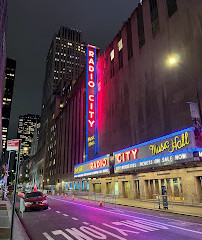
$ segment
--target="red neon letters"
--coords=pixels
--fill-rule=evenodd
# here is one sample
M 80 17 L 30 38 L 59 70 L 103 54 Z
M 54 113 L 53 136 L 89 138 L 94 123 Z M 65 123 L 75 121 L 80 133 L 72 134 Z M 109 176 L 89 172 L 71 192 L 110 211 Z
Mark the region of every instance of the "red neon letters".
M 91 90 L 88 92 L 90 93 L 88 97 L 88 121 L 89 125 L 91 128 L 94 127 L 95 121 L 95 87 L 95 61 L 94 63 L 95 52 L 92 50 L 88 50 L 88 54 L 87 52 L 89 58 L 88 63 L 88 70 L 89 74 L 88 81 L 88 86 Z
M 138 149 L 132 149 L 134 150 L 130 150 L 122 153 L 116 154 L 115 158 L 116 158 L 117 163 L 119 163 L 127 161 L 136 160 L 137 158 Z
M 92 170 L 105 167 L 107 166 L 107 159 L 100 159 L 102 160 L 98 160 L 94 162 L 91 162 L 90 164 L 90 169 Z

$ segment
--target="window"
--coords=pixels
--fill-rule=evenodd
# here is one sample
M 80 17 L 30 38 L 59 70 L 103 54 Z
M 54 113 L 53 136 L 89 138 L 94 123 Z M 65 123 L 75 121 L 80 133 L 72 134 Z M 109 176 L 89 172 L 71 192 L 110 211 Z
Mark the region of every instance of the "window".
M 122 38 L 121 38 L 118 43 L 118 54 L 119 68 L 120 70 L 123 66 L 123 47 Z
M 114 48 L 110 53 L 110 56 L 111 62 L 114 58 Z
M 157 4 L 156 0 L 149 0 L 150 4 L 150 12 L 152 27 L 152 33 L 154 37 L 156 33 L 159 29 L 159 24 L 158 11 Z
M 128 61 L 133 55 L 132 40 L 132 36 L 131 23 L 131 19 L 129 19 L 127 23 L 127 43 L 128 57 Z
M 139 48 L 141 48 L 145 43 L 144 27 L 143 14 L 142 9 L 142 5 L 139 5 L 138 7 L 137 16 L 138 32 L 139 44 Z
M 114 75 L 114 50 L 113 48 L 110 52 L 110 61 L 111 59 L 110 64 L 110 71 L 111 79 Z
M 171 17 L 177 10 L 177 5 L 176 0 L 166 0 L 167 4 L 168 12 L 168 16 Z

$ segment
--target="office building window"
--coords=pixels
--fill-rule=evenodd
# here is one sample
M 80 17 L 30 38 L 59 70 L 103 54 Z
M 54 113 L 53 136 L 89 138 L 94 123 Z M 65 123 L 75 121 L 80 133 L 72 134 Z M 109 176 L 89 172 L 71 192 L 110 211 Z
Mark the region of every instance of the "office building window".
M 127 23 L 127 44 L 128 56 L 128 60 L 133 56 L 133 52 L 132 41 L 132 36 L 131 23 L 131 19 L 129 19 Z
M 166 0 L 167 3 L 168 15 L 170 18 L 177 10 L 177 5 L 176 0 Z
M 111 59 L 110 64 L 110 71 L 111 79 L 114 75 L 114 50 L 113 48 L 110 52 L 110 61 Z
M 149 0 L 150 6 L 150 13 L 151 19 L 152 29 L 152 33 L 154 37 L 156 33 L 159 29 L 159 22 L 158 13 L 158 9 L 156 0 Z
M 120 70 L 123 66 L 123 45 L 122 38 L 121 38 L 118 43 L 118 54 L 119 68 Z
M 139 4 L 137 13 L 137 17 L 138 31 L 139 44 L 139 48 L 140 48 L 145 44 L 145 40 L 144 27 L 143 14 L 142 9 L 142 5 Z

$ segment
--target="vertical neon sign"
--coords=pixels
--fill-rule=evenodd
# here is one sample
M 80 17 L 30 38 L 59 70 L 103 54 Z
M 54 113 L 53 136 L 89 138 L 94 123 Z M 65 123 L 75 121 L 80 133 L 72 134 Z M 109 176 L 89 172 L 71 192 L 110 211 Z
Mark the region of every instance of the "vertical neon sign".
M 96 67 L 96 48 L 91 46 L 87 46 L 87 62 L 86 67 L 87 65 L 86 74 L 86 161 L 91 160 L 95 158 L 97 153 L 97 88 Z

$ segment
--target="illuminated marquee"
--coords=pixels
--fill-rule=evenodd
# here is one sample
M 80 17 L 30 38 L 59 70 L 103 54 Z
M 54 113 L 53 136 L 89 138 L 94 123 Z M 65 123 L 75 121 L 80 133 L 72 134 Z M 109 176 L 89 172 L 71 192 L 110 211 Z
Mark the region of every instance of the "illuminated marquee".
M 87 59 L 86 80 L 86 159 L 87 161 L 95 158 L 97 150 L 97 110 L 97 89 L 96 68 L 96 48 L 91 46 L 87 46 Z
M 121 153 L 118 153 L 116 156 L 116 161 L 119 163 L 132 160 L 136 160 L 137 158 L 138 149 L 132 149 Z
M 129 148 L 114 152 L 115 162 L 114 169 L 115 167 L 115 172 L 129 171 L 127 170 L 132 169 L 136 169 L 144 167 L 151 167 L 158 166 L 169 165 L 177 163 L 191 161 L 193 158 L 193 154 L 196 150 L 195 137 L 194 133 L 193 128 L 188 128 L 171 134 L 155 139 L 139 144 Z
M 85 162 L 85 163 L 74 166 L 74 178 L 80 178 L 93 176 L 97 176 L 102 175 L 109 174 L 110 170 L 109 165 L 109 155 L 105 155 L 105 156 L 95 159 L 91 161 Z

